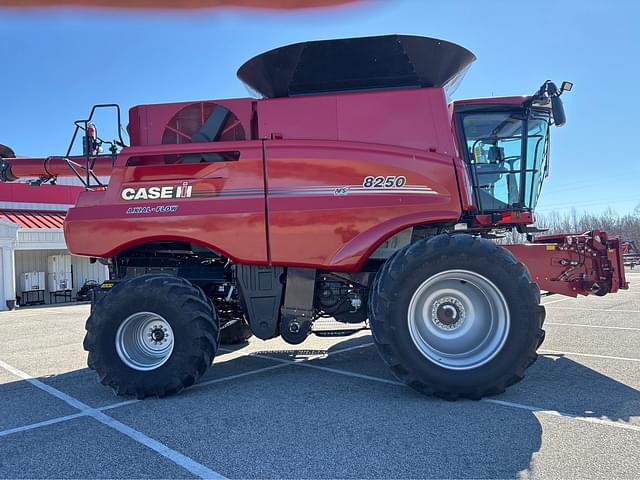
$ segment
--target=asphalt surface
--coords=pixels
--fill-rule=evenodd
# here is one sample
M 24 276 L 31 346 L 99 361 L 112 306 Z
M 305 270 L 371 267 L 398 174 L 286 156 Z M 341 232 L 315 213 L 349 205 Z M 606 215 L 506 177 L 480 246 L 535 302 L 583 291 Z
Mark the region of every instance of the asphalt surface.
M 257 341 L 220 353 L 211 369 L 198 385 L 173 398 L 138 401 L 114 396 L 86 367 L 86 353 L 81 348 L 88 305 L 42 308 L 0 313 L 0 478 L 87 477 L 185 478 L 200 477 L 262 478 L 640 478 L 640 273 L 628 273 L 632 289 L 615 295 L 577 299 L 555 296 L 547 297 L 546 339 L 537 362 L 529 369 L 527 377 L 504 394 L 479 401 L 450 402 L 422 396 L 399 384 L 380 360 L 367 331 L 345 338 L 312 338 L 297 348 L 278 340 Z

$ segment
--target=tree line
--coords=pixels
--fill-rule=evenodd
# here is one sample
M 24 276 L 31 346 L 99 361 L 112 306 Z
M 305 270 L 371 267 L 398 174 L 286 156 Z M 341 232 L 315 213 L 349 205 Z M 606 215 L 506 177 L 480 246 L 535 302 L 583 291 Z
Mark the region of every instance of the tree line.
M 582 233 L 596 229 L 605 231 L 611 236 L 618 236 L 625 241 L 632 241 L 640 248 L 640 203 L 631 213 L 620 214 L 610 208 L 600 213 L 579 212 L 574 209 L 568 212 L 561 213 L 556 211 L 548 213 L 536 213 L 536 226 L 541 229 L 546 227 L 549 231 L 538 235 L 560 233 Z M 521 243 L 527 240 L 524 236 L 514 231 L 502 240 L 506 243 Z

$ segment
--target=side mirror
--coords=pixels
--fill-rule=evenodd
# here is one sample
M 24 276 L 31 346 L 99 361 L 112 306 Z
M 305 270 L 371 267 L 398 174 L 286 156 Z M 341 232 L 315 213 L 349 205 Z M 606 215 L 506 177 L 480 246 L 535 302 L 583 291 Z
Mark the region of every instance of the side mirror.
M 543 86 L 546 91 L 546 95 L 550 98 L 554 123 L 556 126 L 560 127 L 566 124 L 566 115 L 564 109 L 563 103 L 560 97 L 564 91 L 571 91 L 574 85 L 570 82 L 564 80 L 559 90 L 554 83 L 548 80 Z
M 559 127 L 563 126 L 566 122 L 566 117 L 562 100 L 559 96 L 552 96 L 551 99 L 552 112 L 555 125 Z

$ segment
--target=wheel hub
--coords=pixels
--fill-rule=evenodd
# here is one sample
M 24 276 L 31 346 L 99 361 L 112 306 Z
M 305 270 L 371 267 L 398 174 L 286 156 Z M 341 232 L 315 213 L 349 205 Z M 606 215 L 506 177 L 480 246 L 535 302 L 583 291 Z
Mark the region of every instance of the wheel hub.
M 138 312 L 126 318 L 120 325 L 116 333 L 115 345 L 118 355 L 124 364 L 133 369 L 141 371 L 150 371 L 158 368 L 168 361 L 173 351 L 174 343 L 173 331 L 168 321 L 158 314 L 151 312 Z
M 150 331 L 149 336 L 155 345 L 168 341 L 167 335 L 168 331 L 166 327 L 163 327 L 159 325 L 154 325 Z
M 509 308 L 504 297 L 496 285 L 480 274 L 467 270 L 447 270 L 434 275 L 418 286 L 411 298 L 408 310 L 408 326 L 412 341 L 422 355 L 437 365 L 450 370 L 464 370 L 476 368 L 490 361 L 500 352 L 506 341 L 510 326 Z
M 463 304 L 458 299 L 448 296 L 437 300 L 433 303 L 431 319 L 434 324 L 440 328 L 446 330 L 453 330 L 460 327 L 465 320 L 466 313 Z

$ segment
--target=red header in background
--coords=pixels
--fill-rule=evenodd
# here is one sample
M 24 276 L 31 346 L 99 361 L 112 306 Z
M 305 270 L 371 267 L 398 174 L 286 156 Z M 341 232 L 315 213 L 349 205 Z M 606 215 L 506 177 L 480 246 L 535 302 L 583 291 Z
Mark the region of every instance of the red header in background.
M 23 183 L 0 183 L 0 202 L 34 203 L 64 205 L 75 205 L 78 194 L 83 191 L 83 187 L 78 186 L 56 185 L 49 185 L 33 186 Z

